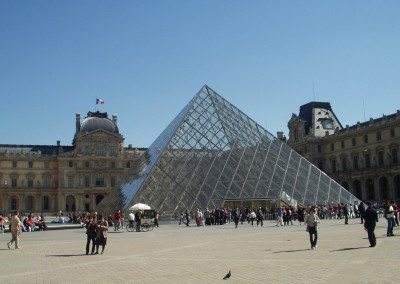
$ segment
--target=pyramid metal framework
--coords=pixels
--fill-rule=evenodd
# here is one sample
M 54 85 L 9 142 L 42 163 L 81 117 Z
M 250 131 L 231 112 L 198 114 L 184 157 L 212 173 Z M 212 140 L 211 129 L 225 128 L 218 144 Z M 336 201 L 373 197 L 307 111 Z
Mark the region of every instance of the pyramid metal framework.
M 133 167 L 133 179 L 122 186 L 118 191 L 110 194 L 102 204 L 125 210 L 135 203 L 140 202 L 146 203 L 164 215 L 175 215 L 182 210 L 194 210 L 198 208 L 220 208 L 226 200 L 265 199 L 280 199 L 289 204 L 297 204 L 352 203 L 359 200 L 349 192 L 288 146 L 267 131 L 241 111 L 208 87 L 204 86 L 154 142 Z

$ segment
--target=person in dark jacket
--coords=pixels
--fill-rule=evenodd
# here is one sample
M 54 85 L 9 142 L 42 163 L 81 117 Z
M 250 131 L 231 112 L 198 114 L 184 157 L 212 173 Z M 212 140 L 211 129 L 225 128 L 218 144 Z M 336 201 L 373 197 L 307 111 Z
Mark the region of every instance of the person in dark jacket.
M 361 201 L 358 207 L 359 215 L 360 213 L 361 224 L 363 224 L 363 217 L 365 210 L 363 201 L 362 203 Z
M 363 214 L 362 218 L 364 219 L 364 227 L 368 234 L 368 238 L 370 243 L 370 247 L 375 247 L 376 245 L 376 238 L 374 232 L 376 226 L 376 222 L 378 222 L 378 217 L 377 213 L 373 207 L 372 208 L 372 203 L 368 201 L 367 204 L 368 207 Z
M 96 230 L 96 224 L 91 216 L 87 224 L 86 225 L 87 243 L 86 244 L 86 255 L 90 254 L 89 253 L 90 242 L 92 242 L 92 247 L 91 254 L 94 254 L 95 250 L 95 246 Z

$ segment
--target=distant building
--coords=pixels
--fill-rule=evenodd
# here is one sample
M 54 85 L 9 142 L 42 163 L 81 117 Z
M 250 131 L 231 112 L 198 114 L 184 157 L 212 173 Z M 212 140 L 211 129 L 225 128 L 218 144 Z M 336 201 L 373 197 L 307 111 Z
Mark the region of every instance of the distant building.
M 58 140 L 56 145 L 12 145 L 0 144 L 0 211 L 19 210 L 23 212 L 86 211 L 93 211 L 102 199 L 109 194 L 110 190 L 116 187 L 129 177 L 131 166 L 146 149 L 142 148 L 123 147 L 124 137 L 120 134 L 117 124 L 117 115 L 109 119 L 106 113 L 98 112 L 88 112 L 87 117 L 81 121 L 80 114 L 76 114 L 76 131 L 71 146 L 62 146 Z
M 330 102 L 311 102 L 300 107 L 299 115 L 293 114 L 288 123 L 289 132 L 288 145 L 294 149 L 360 199 L 369 200 L 400 199 L 400 168 L 399 157 L 400 133 L 400 111 L 361 123 L 359 122 L 355 125 L 343 127 L 331 108 Z

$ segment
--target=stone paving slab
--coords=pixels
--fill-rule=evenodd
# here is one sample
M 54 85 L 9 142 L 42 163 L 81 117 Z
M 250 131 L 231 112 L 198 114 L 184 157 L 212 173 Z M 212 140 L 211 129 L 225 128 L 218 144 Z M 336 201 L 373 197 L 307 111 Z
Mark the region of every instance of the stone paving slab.
M 396 283 L 396 267 L 400 260 L 399 248 L 400 230 L 395 226 L 395 237 L 386 238 L 386 220 L 381 218 L 376 231 L 378 247 L 369 248 L 367 235 L 359 221 L 352 219 L 347 227 L 342 220 L 323 220 L 319 234 L 318 249 L 314 251 L 309 249 L 308 234 L 303 226 L 296 225 L 284 227 L 276 227 L 273 222 L 267 222 L 265 227 L 253 227 L 246 223 L 235 229 L 233 224 L 207 227 L 182 227 L 175 224 L 163 225 L 150 232 L 110 232 L 104 255 L 85 256 L 86 235 L 84 229 L 76 229 L 27 233 L 22 233 L 20 250 L 8 250 L 6 244 L 10 238 L 10 234 L 0 234 L 0 283 L 219 283 L 228 270 L 233 271 L 228 283 Z M 388 273 L 388 267 L 393 269 L 393 273 Z

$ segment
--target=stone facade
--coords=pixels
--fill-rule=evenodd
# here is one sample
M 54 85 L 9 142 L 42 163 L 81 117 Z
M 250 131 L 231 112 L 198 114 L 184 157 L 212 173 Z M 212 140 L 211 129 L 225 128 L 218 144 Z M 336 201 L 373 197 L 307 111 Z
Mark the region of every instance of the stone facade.
M 293 114 L 288 124 L 289 132 L 288 145 L 294 149 L 335 180 L 361 200 L 379 201 L 389 199 L 400 199 L 400 159 L 399 155 L 400 137 L 400 111 L 390 115 L 384 116 L 351 126 L 342 127 L 332 110 L 329 103 L 312 102 L 300 107 L 299 115 Z M 331 124 L 319 124 L 316 115 L 325 115 L 324 120 L 334 122 Z
M 0 144 L 0 211 L 7 212 L 14 210 L 19 210 L 23 212 L 88 211 L 93 211 L 102 199 L 109 194 L 111 189 L 128 180 L 130 176 L 131 166 L 146 149 L 123 146 L 124 138 L 119 132 L 117 125 L 117 117 L 108 118 L 107 113 L 89 112 L 87 117 L 81 122 L 80 115 L 76 114 L 76 131 L 72 146 L 62 146 L 58 141 L 56 145 L 10 145 Z

